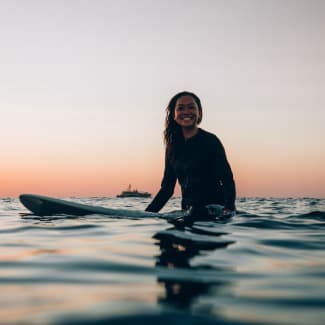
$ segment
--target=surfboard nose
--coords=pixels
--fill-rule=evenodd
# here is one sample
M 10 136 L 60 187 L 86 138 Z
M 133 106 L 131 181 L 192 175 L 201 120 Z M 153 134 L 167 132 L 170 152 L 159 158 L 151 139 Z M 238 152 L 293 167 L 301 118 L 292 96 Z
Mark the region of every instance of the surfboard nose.
M 31 194 L 21 194 L 19 197 L 20 202 L 28 209 L 36 214 L 39 214 L 41 210 L 42 202 L 42 201 L 35 196 Z

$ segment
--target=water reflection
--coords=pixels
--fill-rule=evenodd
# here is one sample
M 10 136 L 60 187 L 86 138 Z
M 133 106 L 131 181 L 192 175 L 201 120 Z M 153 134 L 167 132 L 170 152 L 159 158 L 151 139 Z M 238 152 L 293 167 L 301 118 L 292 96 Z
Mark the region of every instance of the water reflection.
M 179 230 L 175 228 L 170 229 L 156 233 L 153 237 L 158 240 L 158 244 L 160 248 L 160 254 L 156 260 L 156 267 L 160 267 L 170 271 L 163 275 L 157 277 L 157 282 L 164 287 L 165 292 L 164 296 L 158 298 L 158 303 L 182 309 L 187 309 L 191 310 L 197 300 L 201 296 L 206 296 L 210 293 L 213 295 L 214 299 L 220 290 L 230 286 L 230 282 L 224 280 L 218 279 L 218 272 L 230 271 L 220 267 L 216 268 L 209 266 L 209 268 L 203 265 L 193 265 L 192 261 L 196 257 L 216 249 L 225 248 L 234 242 L 220 237 L 225 233 L 216 233 L 213 238 L 210 231 L 207 236 L 200 227 L 200 235 L 195 234 L 195 229 L 187 228 L 183 230 Z M 209 279 L 205 278 L 207 270 L 210 274 Z M 189 276 L 185 276 L 184 271 L 192 271 L 185 273 Z M 199 276 L 193 277 L 193 272 Z M 211 282 L 211 275 L 213 279 Z

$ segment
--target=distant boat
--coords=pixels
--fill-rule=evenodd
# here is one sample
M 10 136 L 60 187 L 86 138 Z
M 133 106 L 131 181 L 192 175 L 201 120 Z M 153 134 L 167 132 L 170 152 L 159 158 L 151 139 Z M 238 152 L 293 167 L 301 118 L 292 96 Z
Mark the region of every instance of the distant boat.
M 122 191 L 122 193 L 118 195 L 117 196 L 117 197 L 122 198 L 133 197 L 137 197 L 146 198 L 151 197 L 151 194 L 147 192 L 140 192 L 136 189 L 132 189 L 131 186 L 131 184 L 130 183 L 127 189 L 128 190 Z

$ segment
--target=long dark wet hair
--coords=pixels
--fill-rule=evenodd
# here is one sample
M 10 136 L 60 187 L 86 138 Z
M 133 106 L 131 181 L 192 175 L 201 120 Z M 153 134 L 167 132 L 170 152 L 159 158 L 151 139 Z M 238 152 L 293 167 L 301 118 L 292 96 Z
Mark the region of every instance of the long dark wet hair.
M 200 113 L 200 117 L 198 121 L 198 125 L 202 119 L 202 107 L 201 102 L 198 96 L 191 92 L 186 91 L 182 91 L 173 96 L 170 101 L 166 109 L 165 125 L 164 134 L 164 141 L 166 148 L 167 155 L 171 158 L 175 158 L 177 152 L 179 147 L 184 141 L 184 139 L 181 128 L 174 120 L 174 114 L 177 100 L 181 97 L 186 96 L 190 96 L 193 98 L 197 105 Z

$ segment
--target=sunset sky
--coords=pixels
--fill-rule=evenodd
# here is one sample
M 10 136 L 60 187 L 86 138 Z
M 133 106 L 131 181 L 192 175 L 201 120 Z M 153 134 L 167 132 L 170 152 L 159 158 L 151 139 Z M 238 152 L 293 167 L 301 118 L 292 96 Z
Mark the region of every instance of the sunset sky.
M 131 184 L 138 189 L 154 193 L 159 189 L 163 171 L 164 151 L 162 134 L 164 125 L 165 108 L 170 98 L 176 93 L 183 90 L 193 91 L 200 97 L 203 105 L 203 119 L 201 127 L 216 134 L 224 144 L 236 180 L 238 196 L 285 197 L 309 196 L 325 198 L 325 1 L 319 0 L 123 0 L 25 0 L 0 0 L 0 143 L 1 147 L 0 196 L 16 196 L 23 192 L 57 196 L 114 196 Z

